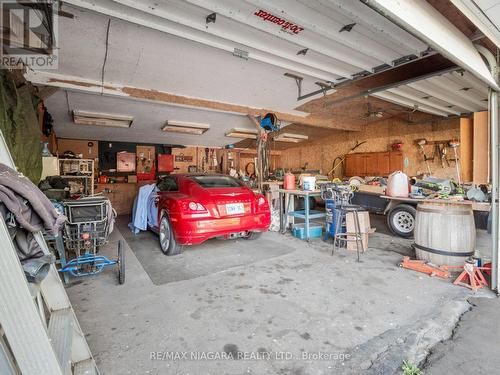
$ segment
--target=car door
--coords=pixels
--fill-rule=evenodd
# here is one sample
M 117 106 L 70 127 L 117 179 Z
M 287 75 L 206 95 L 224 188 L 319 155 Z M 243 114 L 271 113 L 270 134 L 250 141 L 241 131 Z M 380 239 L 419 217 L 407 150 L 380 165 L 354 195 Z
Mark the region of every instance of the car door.
M 158 222 L 160 221 L 162 212 L 164 210 L 170 213 L 174 205 L 175 197 L 179 192 L 179 183 L 177 177 L 170 175 L 161 179 L 157 184 L 158 191 L 158 195 L 156 203 L 158 208 Z

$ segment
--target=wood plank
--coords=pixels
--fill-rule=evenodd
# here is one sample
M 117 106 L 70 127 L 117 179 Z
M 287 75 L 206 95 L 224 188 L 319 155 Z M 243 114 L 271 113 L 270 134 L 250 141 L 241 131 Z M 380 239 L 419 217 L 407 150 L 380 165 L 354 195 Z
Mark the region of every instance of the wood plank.
M 366 174 L 366 162 L 367 160 L 364 153 L 362 154 L 358 154 L 355 160 L 355 171 L 356 175 L 361 176 L 365 176 Z
M 367 153 L 365 157 L 366 161 L 366 175 L 369 176 L 376 176 L 380 174 L 379 172 L 378 163 L 378 153 Z
M 345 163 L 345 176 L 348 177 L 354 176 L 356 171 L 356 158 L 357 158 L 356 154 L 349 154 L 346 156 Z
M 488 112 L 486 111 L 474 113 L 473 118 L 473 182 L 477 184 L 487 184 L 489 181 L 489 141 Z
M 391 173 L 390 168 L 390 153 L 388 152 L 382 152 L 377 154 L 377 163 L 378 175 L 383 176 L 387 176 Z
M 389 172 L 391 173 L 395 171 L 403 171 L 403 156 L 402 152 L 390 152 L 390 157 L 389 161 L 390 165 L 389 167 L 390 171 Z
M 474 130 L 472 118 L 460 118 L 460 154 L 459 158 L 462 182 L 471 182 L 473 179 L 473 138 Z

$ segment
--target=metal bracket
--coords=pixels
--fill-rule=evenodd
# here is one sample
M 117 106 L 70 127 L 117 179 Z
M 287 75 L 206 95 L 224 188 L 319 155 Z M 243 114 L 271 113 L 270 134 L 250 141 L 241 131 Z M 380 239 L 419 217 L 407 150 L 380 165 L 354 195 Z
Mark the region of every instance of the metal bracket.
M 301 95 L 301 93 L 303 77 L 301 77 L 291 73 L 286 73 L 283 75 L 289 78 L 293 78 L 295 80 L 298 90 L 298 100 L 300 99 Z
M 325 96 L 326 96 L 327 91 L 331 89 L 332 89 L 333 84 L 331 82 L 330 84 L 322 82 L 315 82 L 315 84 L 319 86 L 322 91 L 324 97 Z
M 210 23 L 215 23 L 216 21 L 216 13 L 213 13 L 209 14 L 206 18 L 206 24 L 208 25 Z

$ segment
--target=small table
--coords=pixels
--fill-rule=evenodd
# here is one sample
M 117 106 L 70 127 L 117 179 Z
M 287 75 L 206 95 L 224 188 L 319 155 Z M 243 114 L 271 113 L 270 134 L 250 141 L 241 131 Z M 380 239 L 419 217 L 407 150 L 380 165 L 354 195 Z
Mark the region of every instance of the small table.
M 309 204 L 309 197 L 314 197 L 321 196 L 321 192 L 318 190 L 313 191 L 299 190 L 294 190 L 278 189 L 279 195 L 280 224 L 280 231 L 282 234 L 286 231 L 288 216 L 304 219 L 304 223 L 306 235 L 306 241 L 309 241 L 309 233 L 310 221 L 311 219 L 324 218 L 326 217 L 326 213 L 319 211 L 311 211 Z M 296 196 L 304 198 L 304 210 L 294 211 L 290 211 L 290 205 L 293 199 L 289 199 Z M 283 197 L 285 197 L 286 203 L 286 207 L 283 211 Z

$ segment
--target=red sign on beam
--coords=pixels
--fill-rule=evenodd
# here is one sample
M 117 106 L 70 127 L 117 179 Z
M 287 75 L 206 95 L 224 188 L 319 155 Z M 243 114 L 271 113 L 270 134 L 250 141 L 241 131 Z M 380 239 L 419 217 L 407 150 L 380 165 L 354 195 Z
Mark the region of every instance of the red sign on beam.
M 254 15 L 261 18 L 266 21 L 273 23 L 281 27 L 282 30 L 291 34 L 298 34 L 305 29 L 298 25 L 279 17 L 272 14 L 261 9 L 254 13 Z

